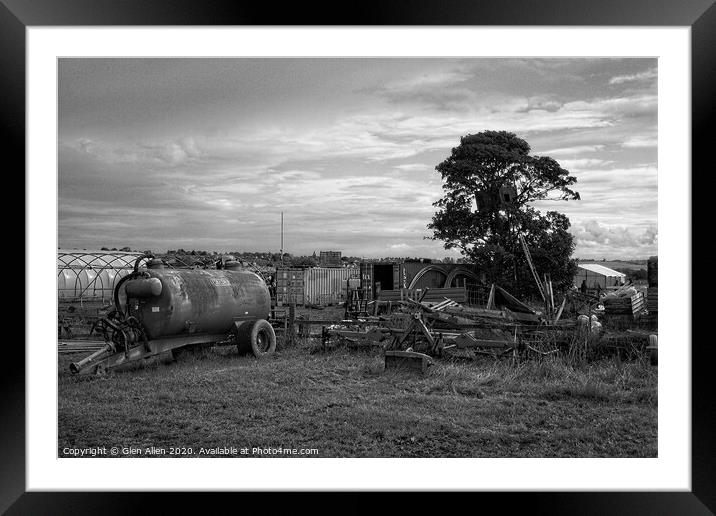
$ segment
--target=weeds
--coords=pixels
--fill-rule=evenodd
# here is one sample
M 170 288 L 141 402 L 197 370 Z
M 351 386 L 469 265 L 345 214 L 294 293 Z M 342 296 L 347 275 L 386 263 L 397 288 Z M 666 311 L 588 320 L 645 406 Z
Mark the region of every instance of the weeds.
M 194 446 L 233 445 L 237 446 L 319 448 L 321 457 L 639 457 L 657 455 L 657 371 L 644 359 L 623 362 L 607 357 L 598 340 L 588 334 L 564 334 L 544 342 L 545 349 L 572 338 L 562 354 L 532 355 L 530 359 L 509 360 L 481 357 L 468 361 L 437 359 L 426 374 L 385 371 L 383 357 L 379 350 L 355 352 L 344 347 L 325 353 L 308 354 L 316 339 L 299 340 L 292 346 L 279 345 L 276 355 L 263 360 L 237 355 L 235 348 L 215 348 L 204 359 L 190 356 L 184 360 L 81 381 L 67 373 L 68 362 L 77 357 L 60 355 L 59 402 L 59 446 L 90 446 L 108 443 L 119 445 Z

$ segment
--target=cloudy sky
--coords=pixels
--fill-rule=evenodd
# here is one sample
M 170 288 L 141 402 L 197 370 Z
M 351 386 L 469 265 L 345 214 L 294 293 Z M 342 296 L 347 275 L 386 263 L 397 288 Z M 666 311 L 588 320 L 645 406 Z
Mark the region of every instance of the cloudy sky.
M 577 244 L 576 256 L 587 258 L 644 258 L 657 253 L 657 64 L 655 59 L 301 59 L 60 59 L 59 64 L 58 219 L 60 248 L 127 247 L 157 251 L 182 249 L 279 251 L 281 215 L 284 211 L 284 250 L 296 255 L 337 249 L 350 256 L 459 256 L 437 242 L 424 239 L 434 208 L 431 204 L 441 196 L 441 178 L 434 169 L 464 135 L 485 130 L 510 130 L 531 144 L 533 154 L 551 156 L 577 177 L 581 201 L 541 203 L 539 209 L 555 209 L 569 215 Z

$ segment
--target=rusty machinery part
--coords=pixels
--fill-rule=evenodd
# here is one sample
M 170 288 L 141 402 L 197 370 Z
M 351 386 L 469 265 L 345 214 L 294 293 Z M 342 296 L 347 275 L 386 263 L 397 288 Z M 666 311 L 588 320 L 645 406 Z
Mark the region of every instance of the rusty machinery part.
M 153 254 L 147 253 L 143 255 L 138 257 L 135 261 L 134 268 L 134 273 L 138 272 L 139 265 L 142 260 L 148 260 L 146 261 L 152 260 L 156 258 Z
M 97 351 L 79 362 L 70 364 L 70 371 L 74 374 L 79 373 L 82 369 L 99 360 L 97 367 L 97 373 L 102 372 L 101 359 L 105 358 L 111 354 L 120 353 L 128 354 L 131 349 L 141 345 L 147 350 L 149 350 L 148 340 L 140 322 L 132 316 L 127 316 L 113 309 L 106 317 L 98 320 L 94 325 L 93 330 L 103 335 L 106 344 L 105 347 Z
M 142 259 L 152 259 L 148 254 L 137 259 L 134 270 L 118 282 L 114 290 L 115 309 L 97 323 L 94 329 L 105 337 L 105 348 L 70 367 L 73 372 L 86 372 L 102 361 L 110 368 L 186 346 L 224 342 L 234 327 L 241 328 L 240 348 L 261 356 L 274 352 L 276 345 L 275 332 L 266 320 L 270 312 L 269 289 L 259 275 L 248 271 L 149 268 L 140 270 L 138 265 Z
M 140 322 L 134 317 L 125 315 L 116 311 L 112 311 L 108 316 L 97 321 L 95 331 L 102 334 L 105 340 L 111 347 L 112 351 L 126 351 L 132 347 L 140 343 L 147 344 L 147 337 Z
M 126 305 L 120 304 L 120 310 L 140 320 L 149 340 L 155 339 L 204 334 L 227 334 L 232 331 L 234 323 L 268 318 L 271 310 L 269 292 L 265 283 L 257 274 L 247 271 L 196 269 L 181 270 L 177 269 L 150 269 L 135 276 L 125 284 L 124 293 L 129 301 Z
M 252 321 L 247 321 L 237 327 L 235 336 L 237 347 L 240 354 L 246 354 L 250 352 L 257 357 L 273 354 L 276 348 L 276 336 L 273 328 L 269 322 L 263 319 Z

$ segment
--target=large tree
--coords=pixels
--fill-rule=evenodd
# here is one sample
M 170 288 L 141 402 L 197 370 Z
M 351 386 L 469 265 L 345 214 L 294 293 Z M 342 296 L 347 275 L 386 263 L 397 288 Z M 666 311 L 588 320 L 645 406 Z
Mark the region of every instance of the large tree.
M 573 236 L 568 232 L 571 223 L 566 216 L 555 211 L 542 213 L 529 204 L 534 201 L 555 200 L 579 200 L 579 194 L 570 188 L 577 181 L 551 157 L 531 155 L 529 143 L 512 133 L 503 131 L 486 131 L 462 137 L 459 146 L 453 148 L 450 156 L 436 167 L 443 180 L 444 196 L 433 205 L 438 209 L 428 227 L 433 230 L 433 239 L 442 240 L 446 249 L 458 248 L 463 255 L 479 265 L 490 281 L 496 282 L 524 295 L 536 291 L 519 239 L 519 234 L 523 235 L 530 250 L 535 267 L 540 274 L 549 273 L 556 288 L 569 288 L 576 268 L 576 263 L 570 258 L 574 248 Z

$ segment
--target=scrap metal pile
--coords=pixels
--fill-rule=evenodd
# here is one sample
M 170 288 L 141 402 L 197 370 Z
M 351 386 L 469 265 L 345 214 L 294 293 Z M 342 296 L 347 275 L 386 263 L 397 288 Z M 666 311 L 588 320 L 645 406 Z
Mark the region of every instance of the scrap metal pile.
M 322 338 L 323 349 L 331 348 L 331 343 L 344 343 L 351 347 L 380 347 L 387 352 L 408 351 L 439 357 L 449 350 L 464 350 L 468 352 L 494 355 L 534 353 L 545 354 L 557 352 L 565 343 L 559 331 L 575 325 L 575 321 L 560 321 L 561 311 L 554 317 L 548 318 L 515 298 L 503 289 L 495 285 L 492 290 L 487 308 L 477 308 L 461 305 L 447 298 L 439 302 L 425 302 L 411 298 L 398 302 L 398 310 L 386 317 L 368 317 L 364 320 L 331 325 L 323 327 Z

